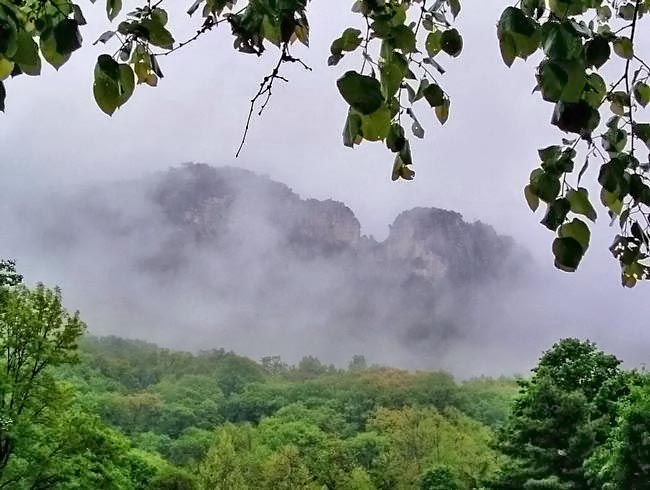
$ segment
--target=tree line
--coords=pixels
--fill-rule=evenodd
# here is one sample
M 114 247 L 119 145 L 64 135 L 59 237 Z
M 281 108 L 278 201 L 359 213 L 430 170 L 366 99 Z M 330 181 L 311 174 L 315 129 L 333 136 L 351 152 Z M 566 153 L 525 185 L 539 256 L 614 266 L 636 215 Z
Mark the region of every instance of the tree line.
M 60 289 L 26 285 L 11 262 L 3 261 L 0 272 L 0 489 L 122 489 L 235 490 L 258 489 L 424 490 L 507 489 L 650 489 L 650 379 L 644 371 L 622 369 L 620 360 L 587 341 L 565 338 L 544 353 L 530 376 L 523 378 L 479 378 L 458 382 L 445 372 L 412 372 L 368 364 L 363 356 L 355 356 L 346 369 L 324 364 L 309 355 L 292 367 L 274 355 L 257 362 L 220 349 L 193 353 L 170 350 L 145 342 L 112 337 L 98 338 L 86 334 L 82 319 L 64 308 Z

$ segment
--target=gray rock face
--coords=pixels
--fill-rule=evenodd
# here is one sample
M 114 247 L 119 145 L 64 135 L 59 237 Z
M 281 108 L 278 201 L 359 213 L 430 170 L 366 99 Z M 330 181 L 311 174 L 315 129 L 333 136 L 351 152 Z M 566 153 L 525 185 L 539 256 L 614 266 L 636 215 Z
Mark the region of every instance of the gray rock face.
M 284 353 L 296 342 L 314 341 L 314 351 L 345 352 L 340 339 L 356 351 L 374 341 L 380 351 L 388 345 L 415 345 L 427 353 L 451 339 L 467 335 L 472 321 L 468 312 L 473 301 L 514 281 L 522 274 L 514 265 L 525 255 L 510 238 L 499 236 L 489 225 L 465 222 L 457 212 L 431 208 L 415 208 L 398 215 L 383 243 L 361 234 L 361 225 L 351 210 L 340 201 L 303 199 L 285 185 L 245 170 L 189 164 L 141 180 L 98 185 L 48 197 L 44 203 L 30 197 L 3 223 L 17 222 L 0 244 L 28 276 L 62 286 L 72 304 L 80 308 L 96 332 L 141 336 L 188 348 L 221 345 L 250 354 Z M 259 351 L 248 349 L 251 341 Z
M 322 201 L 311 199 L 303 200 L 287 186 L 245 170 L 230 168 L 216 168 L 201 164 L 188 164 L 181 168 L 171 170 L 155 179 L 149 192 L 155 202 L 159 205 L 172 224 L 183 228 L 200 241 L 228 241 L 230 234 L 240 229 L 242 220 L 248 225 L 257 221 L 258 227 L 271 226 L 282 238 L 285 246 L 292 246 L 304 253 L 325 254 L 346 251 L 357 247 L 360 239 L 360 224 L 350 209 L 342 203 L 330 200 Z M 256 229 L 249 229 L 249 235 L 254 237 Z
M 416 208 L 400 214 L 390 228 L 389 236 L 383 245 L 388 259 L 403 261 L 406 268 L 410 269 L 417 275 L 434 280 L 444 277 L 456 284 L 478 282 L 491 278 L 499 278 L 514 274 L 510 261 L 516 254 L 523 255 L 523 251 L 518 250 L 511 238 L 497 235 L 493 228 L 480 222 L 470 223 L 464 222 L 460 213 L 433 208 Z
M 402 269 L 408 273 L 431 282 L 445 279 L 455 284 L 462 284 L 515 274 L 509 262 L 515 254 L 523 255 L 511 238 L 500 236 L 488 225 L 478 222 L 467 224 L 459 213 L 435 208 L 417 208 L 402 212 L 390 227 L 389 237 L 382 244 L 361 235 L 361 226 L 353 212 L 342 203 L 331 200 L 302 199 L 285 185 L 243 170 L 230 168 L 215 168 L 201 164 L 190 164 L 157 176 L 148 193 L 160 207 L 166 219 L 199 242 L 216 245 L 248 238 L 256 240 L 256 232 L 265 229 L 278 239 L 266 245 L 287 247 L 304 259 L 350 254 L 361 260 L 371 260 Z

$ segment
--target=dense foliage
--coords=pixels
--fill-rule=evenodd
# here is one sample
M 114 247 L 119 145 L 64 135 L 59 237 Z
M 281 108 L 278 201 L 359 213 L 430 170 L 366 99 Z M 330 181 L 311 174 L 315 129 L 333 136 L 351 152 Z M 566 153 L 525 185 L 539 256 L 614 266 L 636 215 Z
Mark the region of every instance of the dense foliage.
M 575 272 L 590 244 L 590 228 L 581 217 L 596 221 L 597 214 L 582 178 L 592 159 L 602 160 L 597 181 L 602 204 L 621 227 L 610 250 L 621 266 L 623 285 L 630 287 L 650 276 L 650 184 L 650 166 L 644 149 L 650 148 L 650 124 L 644 120 L 643 110 L 650 102 L 650 65 L 641 57 L 639 35 L 643 16 L 650 12 L 650 0 L 522 0 L 502 11 L 496 35 L 506 66 L 539 53 L 543 58 L 537 68 L 535 89 L 544 101 L 554 104 L 551 124 L 571 137 L 539 150 L 541 166 L 532 172 L 524 196 L 534 212 L 542 201 L 548 205 L 541 223 L 557 235 L 552 247 L 556 268 Z M 415 112 L 428 105 L 442 125 L 448 120 L 451 104 L 450 89 L 444 89 L 440 80 L 445 71 L 445 56 L 455 58 L 462 54 L 464 39 L 452 23 L 461 12 L 461 0 L 355 0 L 351 10 L 358 15 L 359 26 L 347 28 L 332 44 L 328 65 L 337 65 L 344 56 L 359 53 L 360 69 L 347 71 L 337 80 L 337 88 L 349 107 L 343 131 L 343 143 L 351 148 L 365 141 L 382 141 L 394 155 L 393 180 L 414 178 L 412 151 L 406 128 L 418 139 L 426 133 Z M 95 65 L 93 92 L 99 108 L 109 115 L 128 101 L 140 83 L 155 87 L 163 76 L 159 59 L 182 48 L 224 23 L 230 26 L 237 51 L 261 57 L 271 45 L 278 48 L 277 63 L 263 81 L 251 101 L 239 155 L 255 112 L 263 113 L 277 81 L 287 81 L 281 70 L 286 63 L 312 70 L 292 52 L 294 41 L 309 47 L 308 0 L 194 0 L 186 13 L 202 13 L 195 36 L 177 42 L 162 1 L 147 2 L 124 16 L 115 29 L 103 33 L 95 43 L 114 44 L 113 54 L 100 54 Z M 42 57 L 58 70 L 82 44 L 81 28 L 86 22 L 80 6 L 70 0 L 0 0 L 0 111 L 5 109 L 6 90 L 3 79 L 21 74 L 40 75 Z M 106 13 L 111 22 L 122 14 L 122 0 L 105 0 Z M 584 164 L 576 165 L 582 141 Z
M 501 457 L 493 447 L 493 428 L 507 417 L 509 403 L 517 387 L 510 379 L 477 379 L 458 384 L 447 373 L 410 372 L 384 367 L 367 367 L 362 357 L 355 357 L 347 370 L 324 365 L 318 359 L 306 356 L 295 366 L 288 366 L 276 357 L 265 358 L 260 364 L 221 349 L 193 354 L 165 350 L 150 344 L 110 337 L 98 339 L 87 336 L 81 344 L 82 364 L 58 370 L 59 376 L 77 387 L 79 400 L 87 410 L 128 438 L 137 450 L 158 455 L 185 475 L 194 475 L 196 488 L 240 489 L 315 488 L 368 489 L 416 488 L 449 473 L 461 488 L 472 488 L 496 475 Z
M 308 355 L 293 367 L 272 356 L 257 362 L 220 349 L 193 353 L 173 351 L 140 341 L 83 336 L 83 322 L 62 307 L 60 292 L 41 285 L 26 287 L 11 262 L 0 262 L 0 386 L 4 392 L 0 402 L 0 488 L 31 489 L 250 489 L 433 490 L 496 489 L 649 489 L 650 387 L 646 373 L 622 370 L 619 359 L 598 350 L 594 344 L 573 339 L 563 340 L 543 355 L 529 380 L 478 378 L 459 383 L 444 372 L 411 372 L 368 364 L 362 356 L 354 356 L 346 370 L 326 365 Z

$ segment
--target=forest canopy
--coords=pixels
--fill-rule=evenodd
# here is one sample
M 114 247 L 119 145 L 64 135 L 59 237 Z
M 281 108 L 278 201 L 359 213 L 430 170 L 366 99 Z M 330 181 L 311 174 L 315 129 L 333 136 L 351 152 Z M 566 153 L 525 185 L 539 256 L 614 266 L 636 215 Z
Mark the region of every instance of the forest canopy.
M 307 354 L 294 366 L 273 355 L 257 361 L 218 348 L 194 353 L 171 350 L 141 341 L 86 335 L 79 315 L 66 312 L 59 289 L 25 285 L 11 262 L 1 262 L 0 271 L 0 385 L 3 390 L 0 433 L 0 488 L 22 489 L 277 490 L 345 490 L 596 489 L 649 488 L 650 380 L 646 373 L 622 369 L 620 360 L 587 341 L 565 338 L 543 354 L 531 376 L 524 378 L 480 378 L 458 381 L 446 372 L 414 372 L 370 364 L 362 355 L 354 356 L 346 368 L 330 366 Z
M 540 60 L 533 76 L 535 96 L 550 104 L 551 124 L 561 132 L 556 144 L 539 149 L 539 167 L 533 170 L 524 189 L 525 200 L 534 212 L 544 203 L 546 207 L 541 223 L 556 235 L 552 247 L 556 268 L 571 272 L 577 269 L 589 247 L 591 235 L 589 221 L 597 220 L 596 199 L 620 228 L 609 250 L 620 264 L 623 285 L 629 287 L 649 278 L 650 196 L 648 150 L 650 143 L 650 123 L 645 109 L 650 101 L 650 68 L 639 43 L 650 6 L 650 0 L 522 0 L 510 7 L 505 3 L 501 19 L 484 19 L 487 26 L 497 25 L 495 38 L 506 66 L 533 56 Z M 393 156 L 392 179 L 413 179 L 415 174 L 410 140 L 426 135 L 420 116 L 431 111 L 442 125 L 451 114 L 453 87 L 444 86 L 445 59 L 461 57 L 465 41 L 454 20 L 462 14 L 460 0 L 359 0 L 349 3 L 359 21 L 333 40 L 327 62 L 334 70 L 343 57 L 358 59 L 359 69 L 342 72 L 335 87 L 349 107 L 343 123 L 343 144 L 352 147 L 367 142 L 382 142 Z M 309 0 L 197 0 L 187 5 L 190 22 L 195 22 L 196 34 L 186 39 L 176 39 L 173 26 L 188 19 L 170 19 L 163 1 L 147 1 L 130 12 L 123 12 L 122 0 L 105 0 L 106 15 L 117 27 L 102 34 L 95 42 L 105 44 L 108 52 L 99 56 L 95 64 L 93 91 L 98 107 L 109 116 L 130 99 L 138 86 L 162 83 L 165 56 L 178 52 L 223 24 L 231 29 L 235 51 L 257 57 L 274 56 L 277 62 L 252 97 L 239 151 L 243 148 L 253 115 L 263 113 L 278 83 L 288 81 L 283 74 L 287 64 L 311 70 L 299 57 L 299 50 L 309 47 Z M 0 110 L 10 106 L 12 83 L 6 79 L 20 75 L 39 76 L 43 59 L 59 70 L 83 44 L 82 31 L 86 21 L 81 6 L 69 0 L 0 0 Z M 598 165 L 597 182 L 586 182 L 583 178 L 589 165 Z M 598 190 L 598 200 L 588 191 Z M 331 9 L 349 8 L 343 3 Z

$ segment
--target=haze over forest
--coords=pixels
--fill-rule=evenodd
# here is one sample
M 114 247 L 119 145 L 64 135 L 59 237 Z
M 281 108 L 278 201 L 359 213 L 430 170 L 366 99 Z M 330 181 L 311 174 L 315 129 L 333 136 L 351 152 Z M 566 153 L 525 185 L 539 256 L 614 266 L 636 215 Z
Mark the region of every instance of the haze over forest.
M 339 144 L 345 109 L 334 83 L 347 66 L 345 59 L 336 70 L 325 65 L 329 44 L 355 17 L 345 9 L 334 14 L 328 2 L 313 2 L 309 11 L 320 23 L 311 30 L 310 49 L 297 52 L 315 71 L 287 73 L 290 83 L 277 89 L 263 118 L 255 120 L 241 159 L 232 159 L 243 128 L 248 101 L 273 60 L 257 60 L 214 49 L 215 44 L 230 43 L 228 29 L 218 30 L 181 55 L 165 58 L 165 79 L 154 89 L 144 89 L 110 119 L 95 108 L 92 96 L 92 63 L 104 47 L 85 44 L 58 73 L 44 65 L 45 82 L 24 76 L 12 81 L 11 103 L 0 128 L 3 226 L 0 242 L 4 255 L 16 258 L 27 279 L 62 285 L 68 307 L 81 309 L 93 332 L 130 335 L 181 348 L 224 346 L 255 357 L 271 353 L 284 355 L 290 362 L 307 351 L 339 363 L 360 350 L 372 361 L 408 367 L 446 367 L 459 374 L 526 371 L 539 351 L 563 335 L 588 336 L 634 365 L 645 362 L 650 339 L 644 313 L 648 286 L 642 283 L 629 292 L 618 285 L 618 266 L 607 250 L 613 235 L 603 209 L 593 230 L 591 249 L 576 274 L 566 275 L 552 268 L 551 236 L 528 211 L 521 191 L 537 159 L 536 149 L 556 141 L 559 133 L 548 125 L 549 108 L 530 95 L 534 60 L 507 69 L 501 61 L 493 26 L 503 7 L 499 2 L 476 2 L 459 17 L 458 24 L 466 39 L 461 60 L 445 59 L 445 83 L 453 93 L 451 117 L 443 129 L 427 121 L 427 139 L 413 142 L 417 176 L 415 182 L 390 183 L 390 161 L 378 144 L 349 151 Z M 412 303 L 396 305 L 394 290 L 374 293 L 371 301 L 381 312 L 354 327 L 340 317 L 363 291 L 340 277 L 345 266 L 320 259 L 305 267 L 285 249 L 271 261 L 261 252 L 277 239 L 273 226 L 250 226 L 246 208 L 236 210 L 242 220 L 236 233 L 256 233 L 235 256 L 187 248 L 176 227 L 161 221 L 160 212 L 140 190 L 157 178 L 150 175 L 189 160 L 249 169 L 287 185 L 304 199 L 338 200 L 353 211 L 363 234 L 384 241 L 396 216 L 414 207 L 450 209 L 462 214 L 466 222 L 483 221 L 502 235 L 510 236 L 531 258 L 512 262 L 513 276 L 498 283 L 473 283 L 471 293 L 443 293 L 431 310 L 414 308 L 421 327 L 411 327 Z M 163 280 L 133 266 L 173 242 L 182 244 L 173 260 L 183 262 L 182 274 Z M 91 196 L 93 205 L 119 212 L 132 230 L 117 238 L 90 213 L 83 195 Z M 86 41 L 94 39 L 109 27 L 102 8 L 88 9 L 83 34 Z M 285 289 L 278 288 L 272 272 L 293 277 Z M 265 196 L 254 197 L 249 207 L 263 209 Z M 169 6 L 170 14 L 184 15 L 184 6 Z M 192 33 L 190 26 L 179 26 L 178 37 Z M 595 166 L 589 169 L 584 180 L 594 180 Z M 60 243 L 60 233 L 71 235 L 68 242 Z M 237 290 L 231 287 L 234 276 L 240 284 Z
M 243 169 L 187 164 L 136 179 L 80 185 L 42 191 L 38 195 L 11 193 L 2 210 L 3 224 L 13 232 L 1 235 L 0 246 L 8 256 L 15 257 L 28 278 L 62 286 L 67 304 L 80 309 L 92 333 L 142 338 L 181 349 L 227 348 L 255 358 L 273 354 L 295 363 L 305 352 L 342 366 L 357 352 L 374 362 L 410 368 L 448 369 L 460 376 L 524 372 L 540 350 L 562 335 L 589 335 L 611 348 L 623 350 L 629 363 L 644 362 L 642 342 L 630 342 L 620 330 L 610 329 L 620 313 L 609 309 L 606 295 L 587 287 L 589 273 L 563 277 L 511 237 L 499 235 L 489 224 L 466 222 L 457 211 L 421 207 L 401 212 L 382 241 L 362 233 L 363 227 L 350 208 L 338 201 L 302 198 L 285 185 Z

